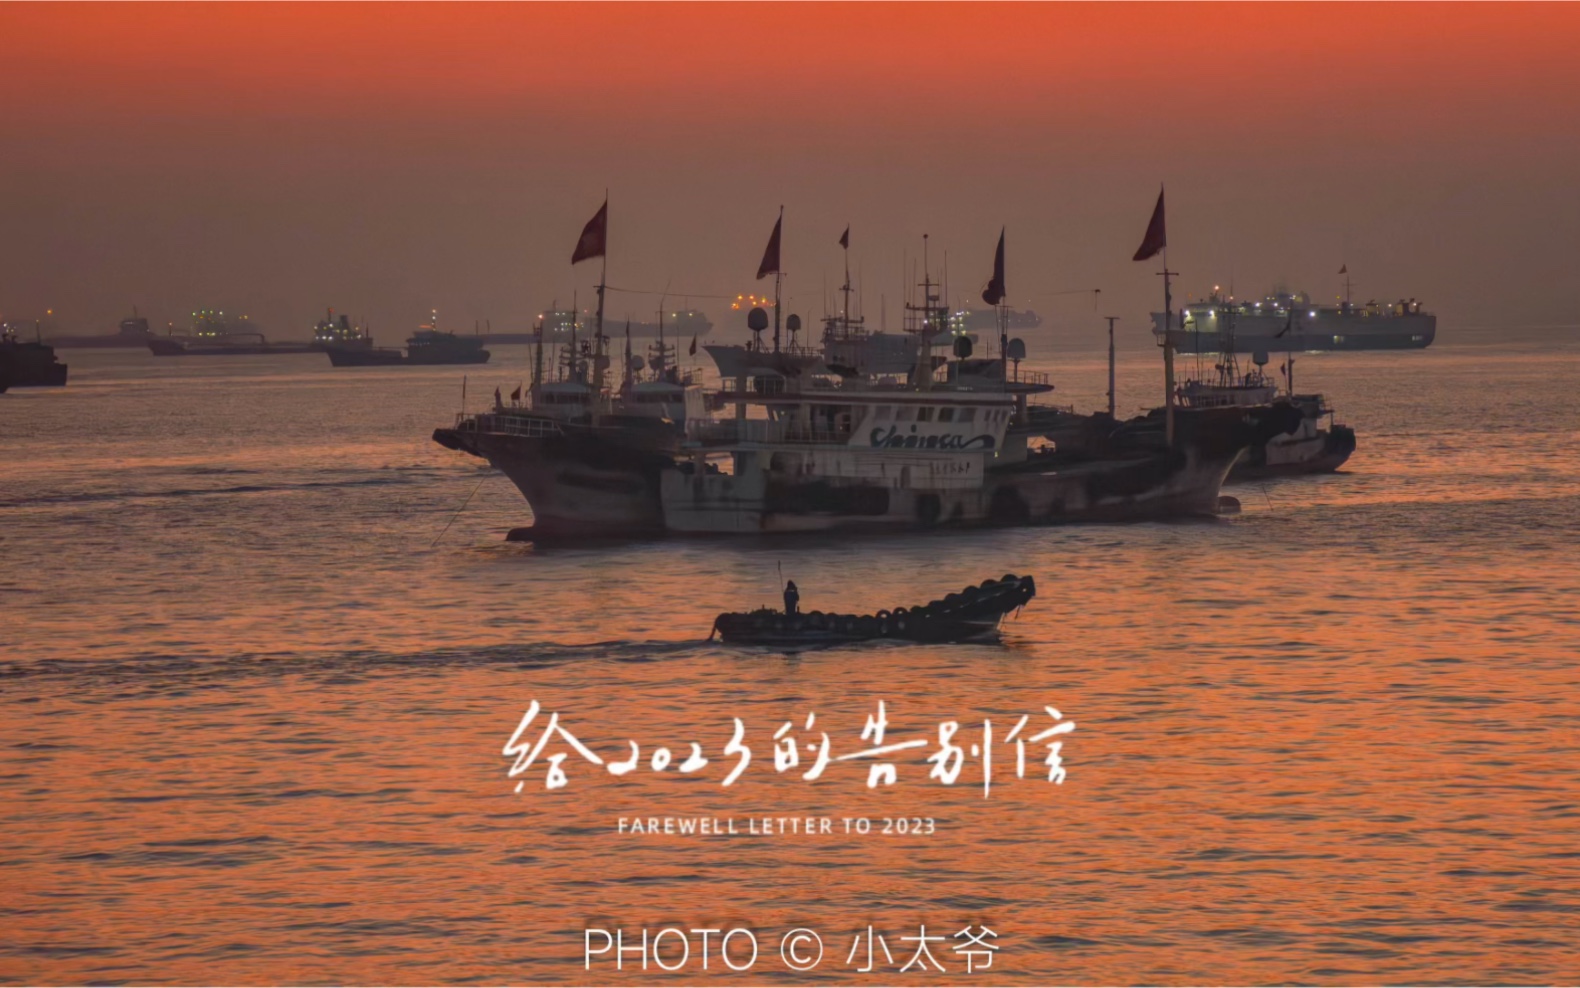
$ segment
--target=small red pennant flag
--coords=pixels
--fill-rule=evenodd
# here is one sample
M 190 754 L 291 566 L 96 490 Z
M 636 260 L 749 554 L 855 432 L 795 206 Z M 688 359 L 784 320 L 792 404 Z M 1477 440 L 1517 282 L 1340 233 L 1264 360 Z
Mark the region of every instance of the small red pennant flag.
M 1166 248 L 1164 191 L 1160 186 L 1160 193 L 1142 243 L 1133 257 L 1133 261 L 1142 261 L 1151 258 Z
M 781 214 L 774 227 L 756 276 L 759 281 L 769 273 L 780 273 L 780 253 L 782 218 L 782 209 Z
M 843 248 L 848 249 L 849 243 L 850 229 L 848 224 L 847 227 L 839 240 L 839 245 Z
M 587 259 L 605 256 L 607 243 L 607 198 L 595 216 L 585 225 L 572 256 L 571 262 L 573 265 Z
M 1006 294 L 1005 275 L 1005 231 L 1001 228 L 1001 234 L 995 254 L 994 271 L 992 278 L 982 293 L 983 302 L 991 306 L 997 306 L 1002 302 Z

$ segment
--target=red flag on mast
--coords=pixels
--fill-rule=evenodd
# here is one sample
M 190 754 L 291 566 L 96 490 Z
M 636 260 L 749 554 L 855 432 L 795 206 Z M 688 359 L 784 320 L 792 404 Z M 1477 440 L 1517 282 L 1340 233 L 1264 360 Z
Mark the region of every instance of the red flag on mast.
M 1341 267 L 1339 274 L 1347 274 L 1347 263 L 1344 263 Z
M 689 355 L 695 356 L 697 352 L 697 337 L 694 333 L 694 335 L 689 348 Z
M 1160 193 L 1142 243 L 1133 257 L 1133 261 L 1141 261 L 1151 258 L 1166 248 L 1164 193 L 1160 186 Z
M 605 256 L 607 240 L 607 198 L 596 215 L 585 225 L 572 256 L 571 262 L 573 265 L 587 259 Z
M 850 231 L 849 224 L 839 240 L 839 245 L 843 248 L 848 248 Z
M 757 274 L 757 279 L 760 280 L 770 273 L 780 273 L 780 252 L 782 217 L 782 210 L 780 216 L 776 223 L 767 246 Z
M 1005 231 L 1001 227 L 1001 234 L 995 256 L 993 276 L 982 293 L 983 300 L 987 305 L 996 306 L 1002 302 L 1006 294 L 1005 275 Z

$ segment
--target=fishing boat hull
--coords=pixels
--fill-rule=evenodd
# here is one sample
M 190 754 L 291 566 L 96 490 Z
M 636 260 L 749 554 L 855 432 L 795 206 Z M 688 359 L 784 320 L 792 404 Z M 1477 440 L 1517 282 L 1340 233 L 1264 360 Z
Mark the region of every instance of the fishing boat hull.
M 1209 455 L 1193 451 L 1160 451 L 1127 459 L 1083 462 L 1034 457 L 1014 469 L 990 472 L 982 486 L 969 488 L 880 486 L 872 483 L 797 482 L 760 473 L 737 477 L 666 470 L 661 481 L 664 528 L 670 532 L 690 534 L 804 533 L 843 530 L 887 531 L 1140 520 L 1216 513 L 1220 489 L 1239 451 Z
M 405 365 L 407 361 L 404 352 L 396 348 L 349 347 L 329 345 L 321 348 L 327 354 L 332 365 L 336 367 L 386 366 Z
M 1231 470 L 1228 481 L 1233 482 L 1335 472 L 1346 463 L 1357 447 L 1354 430 L 1341 424 L 1308 436 L 1292 434 L 1279 436 L 1259 446 L 1250 447 Z
M 43 387 L 58 387 L 67 385 L 68 365 L 59 361 L 50 345 L 36 342 L 21 342 L 8 338 L 0 341 L 0 391 L 10 388 Z
M 1243 450 L 1298 427 L 1302 412 L 1288 406 L 1177 410 L 1175 444 L 1166 444 L 1161 422 L 1141 421 L 1117 428 L 1097 447 L 1068 452 L 1034 452 L 1001 467 L 998 451 L 984 451 L 976 461 L 956 455 L 947 469 L 912 474 L 910 466 L 858 479 L 860 464 L 852 460 L 847 478 L 824 473 L 815 480 L 801 478 L 792 459 L 786 469 L 754 469 L 730 475 L 701 472 L 686 465 L 662 473 L 661 486 L 664 526 L 670 532 L 694 534 L 763 534 L 854 530 L 879 531 L 1150 520 L 1218 514 L 1220 489 Z M 770 468 L 780 454 L 768 454 Z
M 671 451 L 678 434 L 660 424 L 624 421 L 608 426 L 562 422 L 547 416 L 516 414 L 465 417 L 453 428 L 436 430 L 433 437 L 439 444 L 483 459 L 508 476 L 528 502 L 534 524 L 511 532 L 512 540 L 636 537 L 661 534 L 664 530 L 659 491 L 659 475 L 673 463 Z
M 483 349 L 452 350 L 444 352 L 429 352 L 423 349 L 406 352 L 394 348 L 319 346 L 327 353 L 332 365 L 338 367 L 479 365 L 487 363 L 491 356 L 490 351 Z
M 224 356 L 302 354 L 316 352 L 315 344 L 297 343 L 249 343 L 245 344 L 203 343 L 194 343 L 175 337 L 151 337 L 147 342 L 148 349 L 156 356 Z
M 895 640 L 931 644 L 997 641 L 1003 618 L 1029 602 L 1036 595 L 1034 578 L 1008 574 L 1000 580 L 990 580 L 919 607 L 882 610 L 870 615 L 827 614 L 817 611 L 791 615 L 767 609 L 744 613 L 724 613 L 715 619 L 712 633 L 727 643 L 787 647 L 815 647 L 883 640 Z

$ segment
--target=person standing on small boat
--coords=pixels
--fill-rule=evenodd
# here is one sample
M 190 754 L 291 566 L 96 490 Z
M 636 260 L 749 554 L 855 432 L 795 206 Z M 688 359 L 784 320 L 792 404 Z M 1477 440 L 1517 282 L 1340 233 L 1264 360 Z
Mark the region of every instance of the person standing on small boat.
M 786 616 L 794 616 L 798 613 L 799 593 L 794 580 L 787 582 L 783 594 L 785 609 Z

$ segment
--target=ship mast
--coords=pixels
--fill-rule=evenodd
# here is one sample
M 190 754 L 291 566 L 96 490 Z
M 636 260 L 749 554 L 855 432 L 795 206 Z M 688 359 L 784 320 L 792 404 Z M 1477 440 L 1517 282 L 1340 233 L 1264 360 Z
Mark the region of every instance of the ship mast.
M 1118 317 L 1107 316 L 1108 328 L 1108 411 L 1110 418 L 1116 418 L 1115 365 L 1115 331 L 1114 327 Z
M 603 331 L 607 262 L 607 251 L 601 258 L 600 282 L 596 287 L 598 298 L 596 314 L 593 365 L 593 392 L 592 396 L 594 424 L 597 424 L 603 390 L 604 372 L 607 361 L 604 351 L 605 337 Z
M 848 240 L 849 230 L 847 226 L 846 236 L 842 238 L 841 243 L 844 259 L 844 282 L 841 290 L 843 297 L 843 306 L 841 315 L 844 334 L 848 338 L 850 331 L 850 298 L 852 289 L 849 264 L 848 251 L 849 247 Z
M 1171 332 L 1172 309 L 1171 276 L 1178 274 L 1169 270 L 1167 258 L 1167 250 L 1166 245 L 1162 251 L 1164 262 L 1161 274 L 1164 280 L 1165 306 L 1165 331 L 1163 345 L 1166 395 L 1165 399 L 1165 432 L 1166 444 L 1172 448 L 1174 442 L 1175 396 L 1174 361 L 1174 350 Z
M 543 374 L 543 351 L 544 343 L 543 336 L 545 321 L 541 316 L 537 326 L 537 344 L 534 357 L 531 397 L 532 408 L 536 409 L 540 407 L 540 392 Z
M 629 392 L 633 382 L 633 372 L 631 364 L 632 352 L 630 319 L 626 319 L 624 354 L 624 365 L 622 391 Z
M 782 221 L 784 209 L 782 205 L 776 230 L 780 237 L 778 248 L 779 252 L 775 260 L 775 285 L 774 326 L 773 347 L 776 354 L 780 349 L 781 309 L 781 270 L 782 264 L 780 260 L 783 256 L 782 243 Z
M 931 350 L 928 331 L 932 315 L 932 309 L 936 296 L 933 294 L 929 262 L 929 234 L 923 233 L 924 255 L 922 260 L 923 278 L 922 285 L 924 292 L 922 304 L 919 308 L 922 317 L 917 332 L 918 355 L 915 370 L 915 382 L 920 390 L 930 390 L 931 374 Z M 914 311 L 916 307 L 906 306 Z
M 577 371 L 579 360 L 579 352 L 577 344 L 577 335 L 576 331 L 579 314 L 578 301 L 578 293 L 573 290 L 573 302 L 571 326 L 570 346 L 567 361 L 567 373 L 568 379 L 574 381 L 578 379 Z
M 668 294 L 661 296 L 661 303 L 658 312 L 658 355 L 660 360 L 659 375 L 662 379 L 668 368 L 664 326 L 664 302 Z

